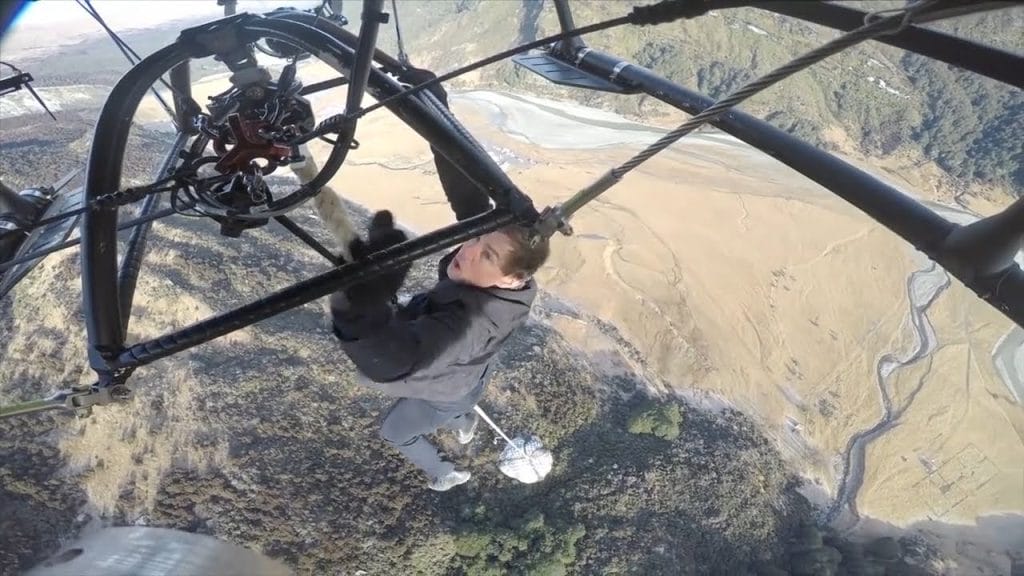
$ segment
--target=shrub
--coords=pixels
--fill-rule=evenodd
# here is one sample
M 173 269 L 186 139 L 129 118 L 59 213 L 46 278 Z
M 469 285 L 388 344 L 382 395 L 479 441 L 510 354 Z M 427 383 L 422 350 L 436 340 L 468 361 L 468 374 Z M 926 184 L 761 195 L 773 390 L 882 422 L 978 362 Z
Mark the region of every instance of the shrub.
M 628 421 L 628 431 L 634 434 L 652 434 L 660 438 L 671 441 L 677 438 L 680 433 L 680 425 L 682 418 L 678 405 L 673 403 L 658 404 L 652 401 L 648 401 L 632 411 Z

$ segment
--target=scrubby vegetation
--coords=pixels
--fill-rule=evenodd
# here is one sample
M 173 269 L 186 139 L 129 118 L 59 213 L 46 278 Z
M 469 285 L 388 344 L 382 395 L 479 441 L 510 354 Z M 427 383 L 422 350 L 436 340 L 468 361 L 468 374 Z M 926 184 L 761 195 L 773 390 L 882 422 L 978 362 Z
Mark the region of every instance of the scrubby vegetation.
M 586 357 L 543 323 L 531 323 L 507 350 L 485 409 L 511 433 L 535 432 L 555 454 L 554 470 L 539 484 L 521 485 L 496 470 L 498 451 L 486 429 L 468 450 L 441 436 L 446 451 L 475 474 L 470 484 L 442 495 L 426 489 L 423 477 L 377 439 L 376 425 L 388 399 L 353 385 L 351 367 L 334 346 L 312 305 L 258 324 L 246 338 L 203 346 L 136 374 L 138 398 L 128 405 L 102 407 L 80 423 L 59 416 L 0 421 L 0 504 L 5 538 L 0 542 L 0 574 L 16 573 L 57 549 L 59 535 L 71 533 L 82 505 L 114 524 L 147 524 L 209 534 L 266 552 L 304 573 L 429 574 L 766 574 L 812 568 L 856 575 L 843 545 L 812 531 L 813 513 L 769 441 L 740 413 L 708 414 L 671 400 L 646 398 L 638 381 L 632 399 L 608 392 Z M 245 233 L 232 258 L 214 255 L 213 227 L 204 221 L 181 220 L 158 230 L 154 245 L 180 252 L 181 259 L 152 258 L 143 269 L 161 287 L 184 282 L 213 309 L 228 308 L 251 293 L 317 269 L 318 258 L 274 227 Z M 44 371 L 3 363 L 0 381 L 21 383 L 4 398 L 41 392 L 51 380 Z M 21 346 L 39 326 L 10 324 L 9 346 Z M 415 266 L 411 286 L 424 286 L 435 273 L 431 262 Z M 150 301 L 146 316 L 159 315 L 161 300 L 180 310 L 184 303 L 170 294 Z M 0 315 L 21 318 L 30 302 L 9 299 Z M 74 310 L 76 293 L 52 286 L 52 299 Z M 72 342 L 71 333 L 48 334 L 58 352 Z M 891 557 L 891 551 L 872 551 L 870 558 Z M 71 273 L 55 277 L 70 284 L 78 280 Z M 107 489 L 100 501 L 86 490 Z M 309 225 L 312 216 L 303 211 L 298 221 Z M 92 465 L 67 466 L 69 457 Z M 187 278 L 180 274 L 183 264 L 194 269 Z M 88 441 L 67 445 L 68 436 Z M 216 264 L 217 275 L 201 271 Z M 242 273 L 260 266 L 260 275 Z
M 570 527 L 545 524 L 545 516 L 538 509 L 504 526 L 484 526 L 475 530 L 468 530 L 455 536 L 454 543 L 456 558 L 454 563 L 460 569 L 472 574 L 491 575 L 517 574 L 530 575 L 559 576 L 569 573 L 577 559 L 576 543 L 587 533 L 585 527 L 578 524 Z
M 675 440 L 680 434 L 680 423 L 682 419 L 678 406 L 673 403 L 660 404 L 649 401 L 635 409 L 629 418 L 628 431 L 634 434 L 651 434 L 666 440 Z
M 52 415 L 0 421 L 0 575 L 19 573 L 48 554 L 79 525 L 84 504 L 111 523 L 146 524 L 206 533 L 261 550 L 305 573 L 430 574 L 922 574 L 935 552 L 888 538 L 857 545 L 821 528 L 771 443 L 740 413 L 706 414 L 671 399 L 645 397 L 639 378 L 615 389 L 636 391 L 628 400 L 605 392 L 609 378 L 544 323 L 532 323 L 507 349 L 486 409 L 510 431 L 536 433 L 555 454 L 555 467 L 545 482 L 523 486 L 501 475 L 494 466 L 499 447 L 489 444 L 487 431 L 468 450 L 446 441 L 446 450 L 475 472 L 471 484 L 449 493 L 429 493 L 419 475 L 377 439 L 375 428 L 388 399 L 355 386 L 348 366 L 324 328 L 316 304 L 261 323 L 246 338 L 204 346 L 139 373 L 139 397 L 133 404 L 99 408 L 107 417 L 79 422 Z M 775 88 L 746 108 L 799 135 L 826 145 L 822 131 L 837 125 L 865 150 L 884 155 L 912 142 L 956 177 L 989 181 L 1024 182 L 1019 141 L 1022 101 L 1003 87 L 885 47 L 865 46 Z M 736 10 L 667 28 L 622 31 L 597 36 L 591 42 L 717 97 L 827 37 L 820 29 L 750 11 Z M 179 220 L 157 231 L 154 243 L 177 256 L 147 261 L 143 272 L 160 285 L 186 290 L 212 310 L 222 310 L 323 269 L 320 260 L 276 227 L 246 232 L 242 240 L 228 242 L 202 223 Z M 520 3 L 459 0 L 404 15 L 415 62 L 445 70 L 523 38 L 540 36 L 554 29 L 550 9 L 508 31 L 508 18 L 520 17 Z M 0 303 L 0 381 L 3 401 L 34 396 L 74 379 L 85 355 L 61 357 L 83 334 L 64 325 L 15 324 L 44 306 L 15 295 Z M 4 121 L 0 172 L 15 187 L 47 183 L 83 159 L 94 114 L 60 113 L 61 124 L 39 129 L 27 120 Z M 66 260 L 64 270 L 35 291 L 51 295 L 47 305 L 66 308 L 80 327 L 75 260 Z M 102 450 L 73 467 L 67 439 L 99 437 L 133 441 L 126 459 L 106 458 Z M 473 81 L 554 94 L 560 91 L 505 63 Z M 67 60 L 51 76 L 30 68 L 42 85 L 117 79 L 69 65 Z M 649 100 L 573 92 L 575 99 L 632 113 L 650 113 Z M 1019 10 L 1011 19 L 977 18 L 975 36 L 1003 37 L 1020 26 Z M 170 287 L 140 312 L 154 318 L 185 306 Z M 577 22 L 597 21 L 619 8 L 617 2 L 578 3 Z M 141 130 L 132 143 L 140 158 L 152 158 L 166 139 Z M 85 486 L 100 475 L 114 479 L 110 500 L 97 503 Z M 434 274 L 430 261 L 415 267 L 412 284 L 424 286 Z M 44 359 L 30 369 L 15 361 L 15 345 Z M 128 163 L 129 176 L 145 174 L 142 160 Z M 185 382 L 194 396 L 175 410 Z M 49 353 L 32 349 L 45 339 Z M 877 84 L 883 78 L 899 97 Z
M 8 186 L 17 190 L 33 187 L 49 186 L 78 168 L 84 169 L 92 144 L 91 134 L 99 112 L 93 110 L 57 112 L 58 122 L 54 122 L 47 117 L 45 122 L 37 116 L 3 119 L 0 141 L 0 179 Z M 153 158 L 160 158 L 171 147 L 167 135 L 135 126 L 129 134 L 129 144 L 123 168 L 123 183 L 152 183 L 154 167 Z

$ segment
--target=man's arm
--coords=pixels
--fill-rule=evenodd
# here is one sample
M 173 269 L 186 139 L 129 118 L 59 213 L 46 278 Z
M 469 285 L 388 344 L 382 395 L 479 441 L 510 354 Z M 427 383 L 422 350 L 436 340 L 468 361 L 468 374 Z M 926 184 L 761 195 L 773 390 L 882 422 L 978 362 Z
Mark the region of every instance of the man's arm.
M 490 197 L 480 188 L 469 179 L 453 164 L 449 161 L 435 148 L 431 145 L 431 151 L 433 155 L 438 176 L 447 199 L 458 221 L 464 220 L 487 212 L 491 207 Z
M 336 333 L 344 350 L 362 373 L 375 382 L 394 384 L 385 388 L 393 394 L 401 395 L 401 380 L 416 372 L 454 360 L 466 346 L 464 342 L 470 338 L 470 315 L 464 304 L 457 300 L 445 304 L 439 310 L 411 319 L 405 319 L 388 306 L 358 311 L 336 306 L 332 297 L 332 315 Z
M 479 187 L 434 147 L 430 147 L 442 187 L 457 220 L 461 221 L 488 212 L 491 207 L 491 200 L 485 190 Z M 438 77 L 435 73 L 426 69 L 409 67 L 399 75 L 399 79 L 412 85 L 420 84 Z M 426 89 L 436 97 L 441 105 L 450 112 L 447 92 L 440 83 Z

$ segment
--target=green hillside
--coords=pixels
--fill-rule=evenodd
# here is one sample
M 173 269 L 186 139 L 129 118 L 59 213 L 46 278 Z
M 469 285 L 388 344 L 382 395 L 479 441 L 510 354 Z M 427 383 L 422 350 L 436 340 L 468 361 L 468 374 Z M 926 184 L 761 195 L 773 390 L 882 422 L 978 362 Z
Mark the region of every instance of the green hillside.
M 1024 127 L 1024 94 L 1009 86 L 872 41 L 837 55 L 749 100 L 741 108 L 819 145 L 834 147 L 837 139 L 823 136 L 827 130 L 867 156 L 885 156 L 901 150 L 922 154 L 961 181 L 1011 185 L 1019 192 L 1024 185 L 1024 146 L 1019 135 Z M 718 98 L 746 82 L 837 36 L 835 31 L 753 8 L 716 11 L 698 19 L 653 27 L 622 27 L 586 36 L 587 44 L 654 70 L 676 82 Z M 397 3 L 405 41 L 414 62 L 443 72 L 522 42 L 559 31 L 553 3 L 534 0 L 407 0 Z M 503 88 L 564 97 L 627 114 L 650 117 L 677 113 L 648 97 L 627 97 L 559 88 L 507 62 L 484 69 L 479 75 L 453 81 L 454 86 Z M 1017 52 L 1024 52 L 1024 6 L 935 23 L 935 28 Z M 572 0 L 577 26 L 624 15 L 634 3 L 585 0 Z M 883 8 L 901 4 L 892 2 L 846 2 L 858 8 Z M 394 31 L 392 27 L 382 33 L 381 44 L 394 52 Z M 348 7 L 353 23 L 357 22 L 356 7 Z

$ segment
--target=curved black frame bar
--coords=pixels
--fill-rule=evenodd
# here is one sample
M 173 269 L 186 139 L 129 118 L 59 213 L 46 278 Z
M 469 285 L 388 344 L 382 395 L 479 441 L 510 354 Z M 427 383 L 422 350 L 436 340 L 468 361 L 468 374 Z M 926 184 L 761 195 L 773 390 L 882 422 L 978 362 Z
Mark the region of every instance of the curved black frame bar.
M 82 248 L 81 254 L 83 303 L 87 333 L 90 345 L 90 362 L 95 370 L 101 369 L 97 362 L 100 358 L 117 352 L 123 339 L 120 300 L 117 293 L 117 206 L 94 206 L 83 215 L 80 231 Z M 128 71 L 111 92 L 98 119 L 87 168 L 84 195 L 87 204 L 101 195 L 119 189 L 124 155 L 131 119 L 144 94 L 163 72 L 188 56 L 179 44 L 174 44 L 156 52 Z
M 325 295 L 391 267 L 410 262 L 515 221 L 530 223 L 539 216 L 532 203 L 486 153 L 476 148 L 425 97 L 418 95 L 393 103 L 388 108 L 457 165 L 496 202 L 496 208 L 486 214 L 447 227 L 402 244 L 367 261 L 346 265 L 247 305 L 210 318 L 170 334 L 124 349 L 124 334 L 130 302 L 115 289 L 104 290 L 99 287 L 116 276 L 116 210 L 97 208 L 87 212 L 82 225 L 83 296 L 90 347 L 90 363 L 105 382 L 115 370 L 139 366 L 210 340 Z M 183 32 L 178 41 L 143 60 L 120 80 L 110 95 L 98 120 L 95 143 L 103 142 L 102 148 L 94 145 L 89 161 L 85 193 L 90 200 L 118 186 L 129 120 L 148 86 L 169 69 L 177 68 L 189 59 L 211 55 L 187 39 L 195 37 L 196 28 Z M 370 66 L 368 50 L 357 51 L 358 39 L 331 22 L 308 15 L 315 26 L 306 25 L 302 16 L 265 18 L 242 14 L 199 27 L 199 32 L 233 26 L 254 37 L 277 37 L 309 51 L 344 75 L 361 66 L 366 66 L 366 85 L 349 84 L 352 90 L 368 89 L 378 100 L 402 92 L 404 88 L 386 74 Z M 352 122 L 316 178 L 304 187 L 317 192 L 340 167 L 355 127 Z M 394 60 L 376 50 L 386 60 Z
M 122 310 L 130 310 L 130 295 L 122 299 L 115 281 L 118 277 L 116 232 L 118 208 L 95 206 L 85 213 L 81 223 L 83 300 L 87 332 L 90 344 L 90 363 L 97 372 L 110 372 L 107 360 L 115 357 L 123 348 L 126 318 L 122 318 Z M 113 89 L 100 114 L 87 167 L 85 190 L 86 201 L 91 202 L 101 195 L 119 189 L 123 157 L 132 118 L 148 87 L 163 74 L 192 58 L 206 57 L 213 54 L 196 43 L 188 41 L 189 35 L 184 32 L 177 42 L 154 53 L 127 72 Z M 271 21 L 247 15 L 217 21 L 198 30 L 204 31 L 221 30 L 228 26 L 237 26 L 242 33 L 258 33 L 290 42 L 312 52 L 318 44 L 331 46 L 324 60 L 343 73 L 340 63 L 344 60 L 330 37 L 310 27 L 286 21 Z M 341 137 L 336 143 L 318 175 L 304 187 L 307 198 L 325 184 L 340 167 L 349 149 L 347 138 Z M 245 26 L 255 20 L 261 21 L 262 27 L 247 30 Z

